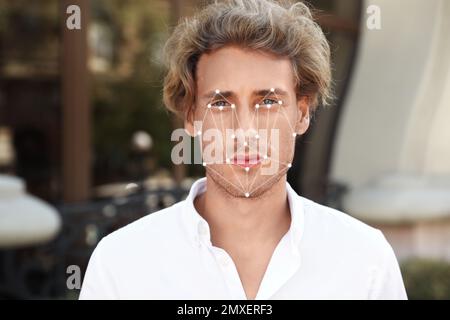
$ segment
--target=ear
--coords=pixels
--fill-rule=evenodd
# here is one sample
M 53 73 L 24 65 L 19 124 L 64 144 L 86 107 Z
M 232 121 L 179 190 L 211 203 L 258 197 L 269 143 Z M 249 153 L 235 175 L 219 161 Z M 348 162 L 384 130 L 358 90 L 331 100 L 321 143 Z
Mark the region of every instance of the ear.
M 296 133 L 299 135 L 303 135 L 308 130 L 310 122 L 310 100 L 309 96 L 303 95 L 305 96 L 300 96 L 300 97 L 297 101 L 298 115 L 297 122 L 295 127 L 296 129 Z

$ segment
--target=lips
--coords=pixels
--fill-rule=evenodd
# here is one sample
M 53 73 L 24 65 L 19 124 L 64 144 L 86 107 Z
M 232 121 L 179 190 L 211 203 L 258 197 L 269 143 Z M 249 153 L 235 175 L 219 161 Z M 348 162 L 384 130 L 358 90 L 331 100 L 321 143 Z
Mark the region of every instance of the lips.
M 260 164 L 262 159 L 262 157 L 258 154 L 237 154 L 239 155 L 235 155 L 232 159 L 231 164 L 240 166 L 240 167 L 244 168 L 249 167 L 247 168 L 251 168 Z

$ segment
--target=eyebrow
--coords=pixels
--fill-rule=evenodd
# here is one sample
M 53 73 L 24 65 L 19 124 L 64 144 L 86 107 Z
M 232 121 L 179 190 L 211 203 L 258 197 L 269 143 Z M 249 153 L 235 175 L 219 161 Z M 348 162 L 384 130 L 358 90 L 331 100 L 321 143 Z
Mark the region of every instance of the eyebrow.
M 256 90 L 252 92 L 252 95 L 256 96 L 260 96 L 264 97 L 270 95 L 270 94 L 274 94 L 278 96 L 284 96 L 284 97 L 288 96 L 288 92 L 282 89 L 278 88 L 274 88 L 274 92 L 271 91 L 271 89 L 264 89 Z M 236 94 L 232 91 L 222 91 L 218 94 L 217 95 L 215 90 L 209 92 L 202 96 L 202 99 L 212 99 L 214 96 L 219 95 L 224 97 L 227 98 L 234 96 Z

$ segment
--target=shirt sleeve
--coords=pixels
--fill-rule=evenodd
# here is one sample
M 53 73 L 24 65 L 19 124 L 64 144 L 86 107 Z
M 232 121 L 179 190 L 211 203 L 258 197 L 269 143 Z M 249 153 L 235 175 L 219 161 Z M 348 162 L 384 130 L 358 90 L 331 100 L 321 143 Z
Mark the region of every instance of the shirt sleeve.
M 381 231 L 379 231 L 382 238 L 383 248 L 383 256 L 381 260 L 381 264 L 378 268 L 369 294 L 369 299 L 378 300 L 407 300 L 407 294 L 404 285 L 399 265 L 394 252 L 391 246 L 383 235 Z
M 91 256 L 88 265 L 84 278 L 79 298 L 81 300 L 99 300 L 118 299 L 112 278 L 109 271 L 103 263 L 102 256 L 103 244 L 104 240 L 101 240 L 98 244 Z

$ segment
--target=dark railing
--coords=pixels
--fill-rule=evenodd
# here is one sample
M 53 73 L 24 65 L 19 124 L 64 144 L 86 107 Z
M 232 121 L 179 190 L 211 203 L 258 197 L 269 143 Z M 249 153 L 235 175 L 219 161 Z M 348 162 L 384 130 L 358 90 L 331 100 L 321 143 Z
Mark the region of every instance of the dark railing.
M 19 249 L 0 250 L 0 299 L 77 299 L 80 290 L 72 290 L 68 288 L 66 283 L 68 278 L 67 267 L 71 265 L 79 266 L 83 277 L 90 256 L 99 240 L 106 235 L 144 216 L 171 205 L 185 198 L 188 191 L 184 189 L 178 189 L 151 191 L 144 191 L 125 197 L 97 201 L 89 203 L 72 205 L 64 205 L 57 208 L 61 215 L 62 221 L 62 228 L 58 236 L 52 241 L 44 245 Z

